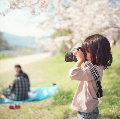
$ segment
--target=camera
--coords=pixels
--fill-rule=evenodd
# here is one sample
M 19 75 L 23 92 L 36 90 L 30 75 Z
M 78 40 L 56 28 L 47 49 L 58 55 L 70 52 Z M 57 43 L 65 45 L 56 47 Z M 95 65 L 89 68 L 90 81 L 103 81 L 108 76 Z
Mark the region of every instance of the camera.
M 86 60 L 86 51 L 84 50 L 80 47 L 76 48 L 74 48 L 74 50 L 70 52 L 66 52 L 65 55 L 65 61 L 68 62 L 74 62 L 72 61 L 77 62 L 77 60 L 76 56 L 73 55 L 73 51 L 76 50 L 81 50 L 83 53 Z

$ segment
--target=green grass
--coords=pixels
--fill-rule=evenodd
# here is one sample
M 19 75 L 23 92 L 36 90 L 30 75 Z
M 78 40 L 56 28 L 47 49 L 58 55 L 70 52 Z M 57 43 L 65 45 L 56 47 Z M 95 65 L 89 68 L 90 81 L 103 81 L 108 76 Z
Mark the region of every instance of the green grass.
M 59 88 L 59 89 L 55 95 L 54 94 L 53 100 L 53 104 L 56 105 L 64 105 L 68 104 L 72 101 L 73 95 L 73 94 L 72 90 L 65 90 L 61 88 Z
M 6 59 L 14 57 L 15 56 L 9 55 L 1 54 L 0 57 L 0 61 L 2 59 Z
M 19 53 L 28 54 L 26 55 L 33 54 L 35 51 L 35 49 L 29 48 L 17 48 L 15 51 Z
M 9 110 L 7 106 L 9 105 L 5 104 L 0 104 L 0 119 L 52 119 L 72 119 L 76 117 L 76 112 L 70 108 L 70 104 L 73 96 L 78 84 L 78 81 L 71 81 L 68 76 L 68 72 L 71 67 L 72 67 L 73 63 L 66 63 L 64 60 L 64 56 L 54 56 L 46 59 L 42 61 L 32 63 L 24 66 L 24 71 L 29 74 L 31 82 L 32 87 L 37 86 L 50 85 L 53 83 L 57 83 L 59 84 L 59 88 L 54 97 L 41 101 L 31 102 L 21 104 L 21 109 L 15 110 Z M 113 56 L 114 60 L 112 65 L 108 70 L 104 71 L 103 79 L 102 82 L 104 93 L 104 97 L 100 100 L 99 107 L 100 111 L 100 115 L 98 119 L 117 119 L 117 116 L 120 115 L 120 63 L 120 46 L 117 46 L 112 48 Z M 11 71 L 0 74 L 0 83 L 4 85 L 2 86 L 5 87 L 11 82 L 13 78 L 14 72 L 12 69 Z

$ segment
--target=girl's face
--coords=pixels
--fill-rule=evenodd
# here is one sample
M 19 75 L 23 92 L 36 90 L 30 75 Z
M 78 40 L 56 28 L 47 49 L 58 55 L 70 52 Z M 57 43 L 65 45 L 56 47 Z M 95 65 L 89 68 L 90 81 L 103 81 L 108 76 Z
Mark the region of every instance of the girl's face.
M 87 59 L 90 61 L 92 61 L 92 58 L 90 53 L 89 52 L 85 52 L 87 53 Z

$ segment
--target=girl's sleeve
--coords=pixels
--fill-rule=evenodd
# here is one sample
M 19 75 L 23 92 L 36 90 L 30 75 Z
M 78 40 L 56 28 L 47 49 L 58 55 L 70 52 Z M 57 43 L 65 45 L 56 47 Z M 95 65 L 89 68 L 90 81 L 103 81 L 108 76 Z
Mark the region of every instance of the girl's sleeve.
M 75 67 L 75 66 L 69 71 L 69 75 L 71 79 L 71 80 L 75 80 L 86 81 L 94 80 L 94 78 L 91 72 L 88 67 L 83 68 L 81 67 Z M 101 68 L 97 67 L 96 68 L 100 76 L 102 76 L 102 73 Z

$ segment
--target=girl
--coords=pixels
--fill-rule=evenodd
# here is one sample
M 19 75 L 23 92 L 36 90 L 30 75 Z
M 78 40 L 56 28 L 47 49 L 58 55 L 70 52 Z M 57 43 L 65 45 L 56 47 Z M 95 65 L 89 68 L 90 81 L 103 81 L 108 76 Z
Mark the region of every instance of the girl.
M 73 99 L 71 107 L 75 110 L 77 111 L 77 115 L 78 119 L 97 119 L 99 113 L 98 106 L 98 99 L 96 94 L 97 92 L 97 88 L 95 80 L 89 68 L 86 65 L 83 69 L 81 66 L 85 59 L 84 56 L 83 52 L 80 50 L 75 50 L 73 54 L 77 57 L 77 61 L 71 70 L 70 69 L 69 75 L 72 80 L 78 80 L 79 82 L 79 84 L 76 92 Z M 83 49 L 86 51 L 87 55 L 87 60 L 91 61 L 94 66 L 97 70 L 100 76 L 100 81 L 102 80 L 103 70 L 104 69 L 106 69 L 111 65 L 112 61 L 112 56 L 111 51 L 110 44 L 107 38 L 101 35 L 97 34 L 96 34 L 86 38 L 82 45 L 82 49 Z

